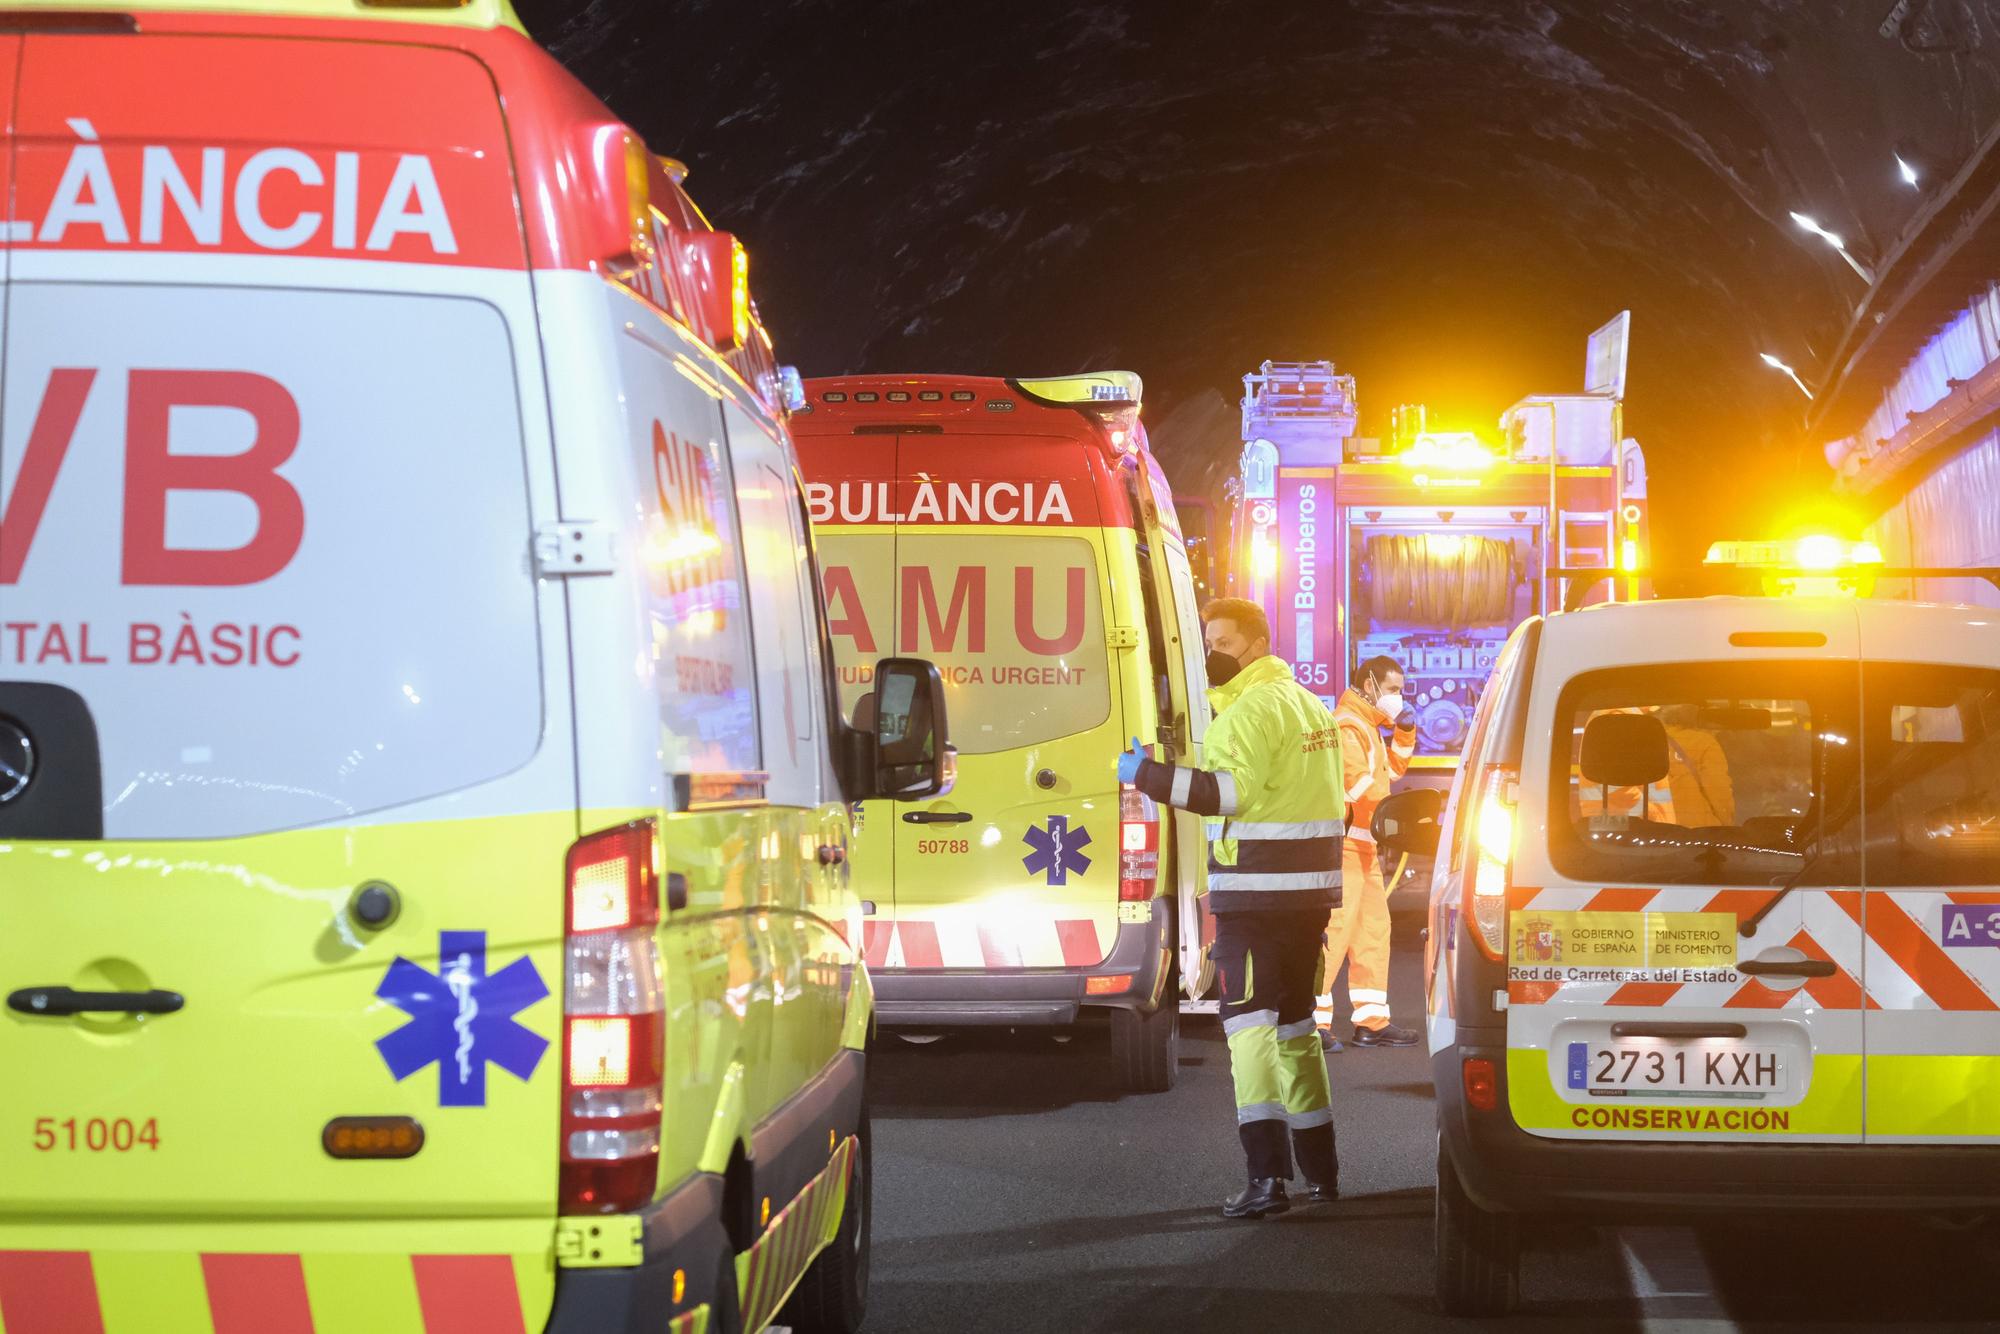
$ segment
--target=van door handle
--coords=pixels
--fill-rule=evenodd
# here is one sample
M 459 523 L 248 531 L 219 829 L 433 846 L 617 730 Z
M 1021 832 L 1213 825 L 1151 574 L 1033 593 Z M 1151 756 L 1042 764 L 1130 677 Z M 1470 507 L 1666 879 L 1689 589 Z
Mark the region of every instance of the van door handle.
M 1821 977 L 1833 977 L 1838 970 L 1836 964 L 1831 961 L 1815 959 L 1791 960 L 1766 960 L 1751 959 L 1739 961 L 1735 966 L 1737 972 L 1750 976 Z
M 64 1016 L 95 1012 L 117 1012 L 143 1014 L 166 1014 L 178 1011 L 184 1007 L 184 997 L 178 993 L 158 989 L 140 992 L 84 992 L 63 986 L 22 988 L 11 993 L 7 1002 L 10 1009 L 29 1015 Z
M 954 824 L 971 822 L 974 818 L 972 814 L 964 812 L 911 811 L 903 813 L 902 818 L 905 822 L 915 824 Z

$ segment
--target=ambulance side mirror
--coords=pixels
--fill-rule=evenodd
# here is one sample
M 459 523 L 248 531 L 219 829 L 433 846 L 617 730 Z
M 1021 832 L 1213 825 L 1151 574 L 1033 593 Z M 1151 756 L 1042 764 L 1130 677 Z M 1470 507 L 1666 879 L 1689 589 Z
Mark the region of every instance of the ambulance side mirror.
M 863 798 L 919 799 L 945 795 L 954 781 L 956 756 L 949 744 L 944 687 L 938 669 L 926 660 L 890 657 L 876 664 L 874 686 L 862 715 L 869 725 L 867 752 L 870 760 Z
M 1444 792 L 1431 788 L 1414 788 L 1385 797 L 1375 810 L 1370 827 L 1378 847 L 1400 854 L 1428 858 L 1435 855 L 1440 839 L 1440 819 L 1444 804 Z

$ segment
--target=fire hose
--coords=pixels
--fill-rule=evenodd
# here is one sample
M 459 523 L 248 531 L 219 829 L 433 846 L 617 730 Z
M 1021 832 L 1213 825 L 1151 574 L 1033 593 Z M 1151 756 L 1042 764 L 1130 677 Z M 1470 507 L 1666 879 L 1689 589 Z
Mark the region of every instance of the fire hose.
M 1374 535 L 1365 543 L 1374 617 L 1383 622 L 1454 628 L 1504 621 L 1510 616 L 1517 579 L 1513 545 L 1504 540 L 1480 536 L 1448 534 Z

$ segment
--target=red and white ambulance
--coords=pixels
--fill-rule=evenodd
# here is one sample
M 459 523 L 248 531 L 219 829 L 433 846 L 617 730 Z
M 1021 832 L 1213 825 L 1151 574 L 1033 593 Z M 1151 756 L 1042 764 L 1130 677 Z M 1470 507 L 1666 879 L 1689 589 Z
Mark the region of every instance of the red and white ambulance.
M 864 903 L 864 943 L 883 1026 L 923 1032 L 965 1026 L 1069 1026 L 1097 1011 L 1108 1015 L 1118 1076 L 1131 1089 L 1162 1089 L 1173 1081 L 1180 981 L 1195 995 L 1205 984 L 1205 842 L 1200 817 L 1161 810 L 1116 778 L 1115 758 L 1135 736 L 1172 756 L 1196 754 L 1209 719 L 1198 601 L 1166 478 L 1144 443 L 1139 377 L 1113 372 L 1038 380 L 959 376 L 859 376 L 806 382 L 807 409 L 793 419 L 824 564 L 827 610 L 845 710 L 860 706 L 878 653 L 918 651 L 942 670 L 958 753 L 956 786 L 948 796 L 865 805 L 853 868 Z

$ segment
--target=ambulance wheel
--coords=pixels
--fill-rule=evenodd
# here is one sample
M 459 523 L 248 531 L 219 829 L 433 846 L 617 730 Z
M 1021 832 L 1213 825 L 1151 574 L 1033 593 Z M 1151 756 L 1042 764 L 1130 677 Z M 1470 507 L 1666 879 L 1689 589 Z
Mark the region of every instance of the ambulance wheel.
M 1509 1314 L 1518 1305 L 1520 1250 L 1516 1216 L 1483 1210 L 1469 1198 L 1441 1141 L 1438 1146 L 1435 1221 L 1435 1285 L 1438 1302 L 1446 1314 L 1457 1316 L 1495 1316 Z
M 831 1243 L 815 1258 L 774 1323 L 789 1326 L 798 1334 L 855 1334 L 863 1323 L 869 1287 L 872 1199 L 871 1133 L 868 1112 L 864 1105 L 859 1123 L 858 1140 L 846 1203 L 837 1234 Z
M 1177 995 L 1170 991 L 1156 1010 L 1145 1012 L 1121 1008 L 1110 1011 L 1112 1054 L 1120 1086 L 1126 1092 L 1163 1092 L 1172 1089 L 1177 1075 L 1179 1047 Z

